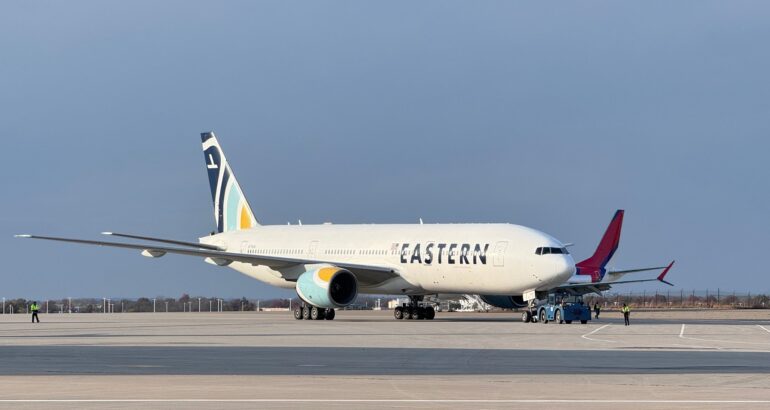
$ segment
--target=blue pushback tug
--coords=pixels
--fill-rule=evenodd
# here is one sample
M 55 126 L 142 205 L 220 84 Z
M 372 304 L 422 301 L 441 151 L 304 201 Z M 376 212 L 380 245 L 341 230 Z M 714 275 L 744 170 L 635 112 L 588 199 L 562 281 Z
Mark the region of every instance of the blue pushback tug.
M 530 322 L 534 323 L 538 322 L 543 323 L 554 322 L 559 324 L 564 323 L 570 324 L 574 321 L 580 321 L 581 324 L 587 324 L 591 319 L 591 314 L 590 307 L 585 304 L 581 295 L 571 295 L 563 293 L 551 293 L 546 300 L 524 311 L 522 315 L 522 319 L 525 323 Z

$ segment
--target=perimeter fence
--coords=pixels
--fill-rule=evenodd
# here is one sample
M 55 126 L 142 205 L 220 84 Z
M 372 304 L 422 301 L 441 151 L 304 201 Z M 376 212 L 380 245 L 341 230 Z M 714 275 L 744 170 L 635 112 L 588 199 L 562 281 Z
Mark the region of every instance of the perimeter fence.
M 649 292 L 645 291 L 639 292 L 606 292 L 601 295 L 586 295 L 583 300 L 592 306 L 597 303 L 606 308 L 619 308 L 624 303 L 637 307 L 656 309 L 680 309 L 684 308 L 697 309 L 770 309 L 770 293 L 741 292 L 733 291 L 724 291 L 719 289 L 711 290 L 694 290 L 676 289 L 667 291 Z

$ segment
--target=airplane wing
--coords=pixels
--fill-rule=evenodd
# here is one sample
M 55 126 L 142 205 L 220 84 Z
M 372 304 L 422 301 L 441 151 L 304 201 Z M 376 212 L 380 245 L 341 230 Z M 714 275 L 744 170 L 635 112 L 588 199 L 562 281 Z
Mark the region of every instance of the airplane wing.
M 351 271 L 363 285 L 373 285 L 398 276 L 398 272 L 393 268 L 385 266 L 353 264 L 352 263 L 296 258 L 292 258 L 263 255 L 237 253 L 211 249 L 213 246 L 209 245 L 147 237 L 141 237 L 134 235 L 107 233 L 116 236 L 139 238 L 166 243 L 170 243 L 190 247 L 185 248 L 162 246 L 151 244 L 139 244 L 67 238 L 31 235 L 14 235 L 20 238 L 29 238 L 64 242 L 140 250 L 143 256 L 152 257 L 160 257 L 166 254 L 176 254 L 203 257 L 208 262 L 221 266 L 226 266 L 233 262 L 239 262 L 279 269 L 304 264 L 329 264 Z M 285 278 L 289 280 L 296 280 L 296 278 Z
M 213 250 L 223 250 L 222 248 L 212 245 L 207 244 L 173 240 L 166 239 L 153 237 L 141 236 L 129 234 L 112 232 L 102 232 L 103 235 L 106 235 L 120 237 L 133 239 L 146 240 L 157 242 L 190 247 L 206 249 Z
M 648 268 L 629 271 L 625 271 L 625 273 L 653 270 L 662 268 L 664 269 L 658 277 L 651 279 L 625 280 L 607 281 L 592 283 L 566 284 L 558 286 L 553 290 L 562 290 L 572 294 L 581 295 L 592 293 L 598 293 L 609 290 L 613 286 L 619 284 L 623 284 L 647 282 L 656 281 L 664 283 L 670 286 L 674 286 L 673 284 L 665 280 L 665 277 L 673 265 L 675 261 L 672 261 L 668 266 L 657 268 Z
M 658 270 L 667 268 L 665 267 L 667 266 L 662 266 L 658 267 L 644 268 L 625 270 L 609 270 L 606 274 L 613 275 L 622 275 L 630 273 L 634 273 L 650 271 Z

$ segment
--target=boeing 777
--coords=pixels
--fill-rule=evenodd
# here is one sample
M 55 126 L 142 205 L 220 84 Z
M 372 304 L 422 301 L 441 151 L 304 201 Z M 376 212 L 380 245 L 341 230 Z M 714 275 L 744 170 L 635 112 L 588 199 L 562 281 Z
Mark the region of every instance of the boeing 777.
M 295 290 L 303 303 L 293 311 L 295 319 L 334 319 L 336 309 L 351 305 L 359 293 L 401 295 L 409 296 L 410 304 L 394 311 L 395 318 L 434 319 L 434 307 L 422 302 L 425 296 L 440 294 L 479 294 L 490 304 L 502 307 L 522 307 L 549 292 L 558 289 L 578 294 L 605 290 L 614 284 L 657 280 L 665 282 L 664 277 L 671 265 L 656 279 L 620 281 L 619 277 L 625 273 L 664 268 L 660 267 L 620 271 L 607 271 L 605 266 L 617 248 L 623 211 L 618 211 L 593 257 L 576 264 L 564 243 L 545 233 L 521 225 L 502 224 L 276 225 L 261 225 L 255 216 L 213 132 L 201 133 L 202 143 L 213 203 L 216 231 L 193 242 L 109 232 L 103 234 L 145 242 L 135 243 L 89 240 L 30 235 L 17 235 L 21 237 L 133 249 L 152 259 L 172 254 L 200 257 L 210 264 L 227 267 L 274 286 Z

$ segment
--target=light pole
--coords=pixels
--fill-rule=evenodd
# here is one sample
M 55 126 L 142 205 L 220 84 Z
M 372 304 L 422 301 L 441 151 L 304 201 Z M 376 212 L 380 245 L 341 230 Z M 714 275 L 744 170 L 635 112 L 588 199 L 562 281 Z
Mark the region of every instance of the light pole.
M 3 309 L 2 315 L 3 314 L 5 314 L 5 305 L 6 299 L 4 296 L 2 299 Z
M 68 297 L 68 313 L 72 314 L 72 310 L 71 297 Z
M 209 299 L 209 311 L 211 314 L 212 310 L 212 301 L 213 300 Z
M 201 299 L 199 296 L 198 301 L 199 314 L 201 311 Z
M 107 299 L 105 298 L 103 298 L 103 313 L 107 313 L 107 301 L 106 303 Z
M 153 313 L 156 313 L 156 298 L 153 298 Z
M 50 313 L 49 312 L 49 302 L 50 301 L 46 300 L 46 314 Z
M 165 301 L 165 312 L 168 313 L 168 301 Z

